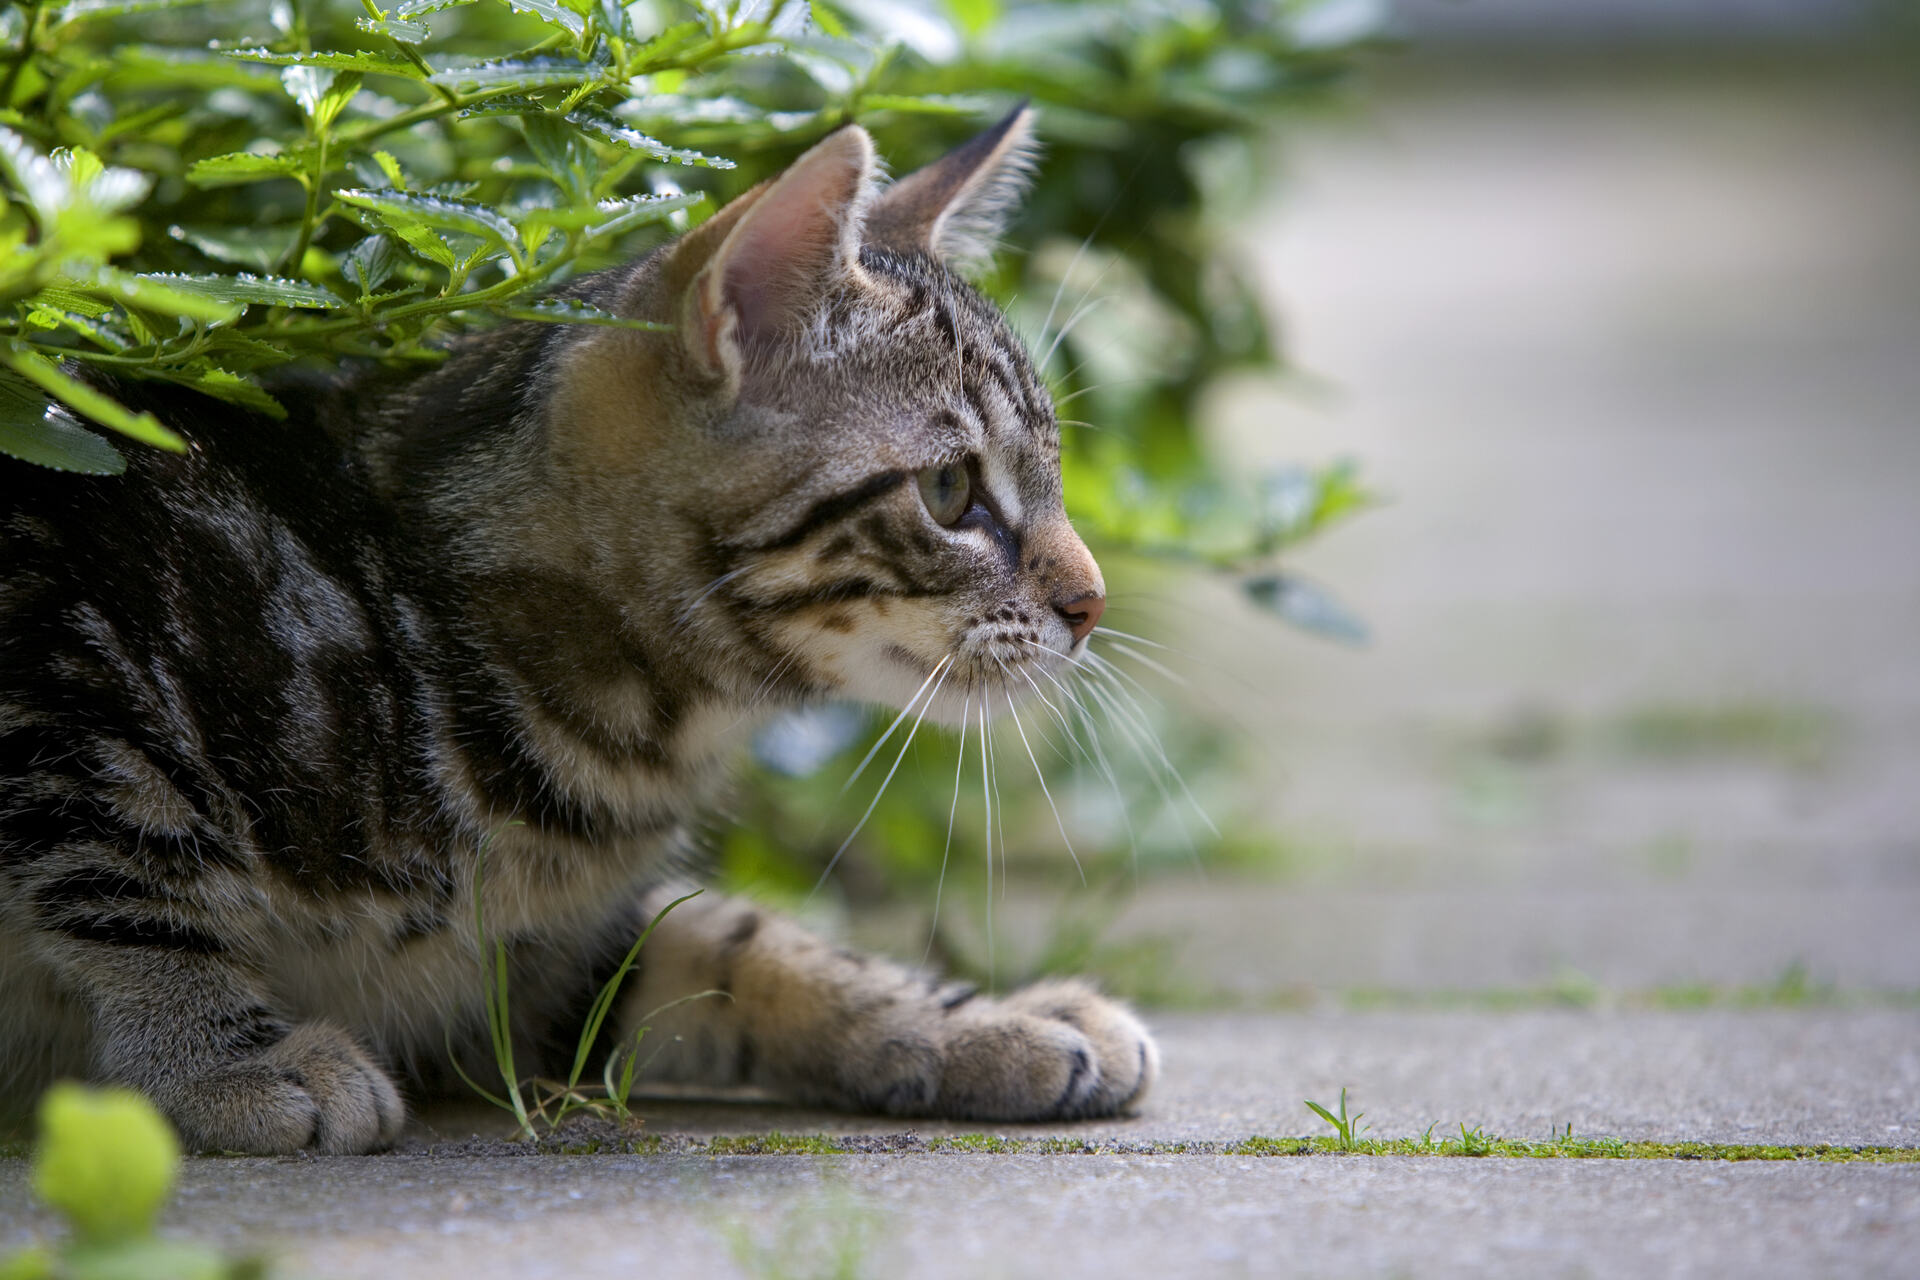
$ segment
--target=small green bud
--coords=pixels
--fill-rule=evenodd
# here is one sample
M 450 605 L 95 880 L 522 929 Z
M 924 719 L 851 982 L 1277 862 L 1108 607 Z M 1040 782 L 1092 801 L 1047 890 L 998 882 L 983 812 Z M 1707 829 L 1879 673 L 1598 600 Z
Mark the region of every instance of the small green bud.
M 69 1220 L 77 1236 L 89 1242 L 125 1240 L 149 1233 L 175 1179 L 181 1159 L 178 1141 L 168 1123 L 142 1095 L 123 1089 L 98 1089 L 62 1082 L 48 1089 L 39 1107 L 40 1141 L 34 1164 L 33 1185 L 40 1197 Z

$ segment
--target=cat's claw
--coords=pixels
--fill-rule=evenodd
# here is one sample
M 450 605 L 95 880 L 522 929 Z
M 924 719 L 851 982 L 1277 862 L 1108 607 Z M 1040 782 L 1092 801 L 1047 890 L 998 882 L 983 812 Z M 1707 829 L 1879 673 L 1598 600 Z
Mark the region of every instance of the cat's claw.
M 361 1154 L 390 1146 L 399 1135 L 405 1118 L 404 1104 L 389 1078 L 346 1033 L 324 1023 L 303 1023 L 271 1048 L 233 1065 L 154 1090 L 156 1100 L 174 1122 L 187 1149 L 255 1154 L 285 1154 L 309 1149 L 328 1155 Z

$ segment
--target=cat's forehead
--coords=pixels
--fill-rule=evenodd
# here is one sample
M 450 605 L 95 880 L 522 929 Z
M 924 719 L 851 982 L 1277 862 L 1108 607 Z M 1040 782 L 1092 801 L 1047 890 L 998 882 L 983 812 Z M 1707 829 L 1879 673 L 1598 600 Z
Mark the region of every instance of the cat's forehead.
M 862 256 L 865 284 L 846 300 L 843 321 L 852 338 L 854 391 L 864 397 L 883 401 L 905 419 L 897 425 L 903 436 L 939 457 L 984 450 L 1049 458 L 1057 456 L 1058 438 L 1051 399 L 1023 343 L 994 304 L 944 267 L 925 256 L 889 254 L 869 249 Z

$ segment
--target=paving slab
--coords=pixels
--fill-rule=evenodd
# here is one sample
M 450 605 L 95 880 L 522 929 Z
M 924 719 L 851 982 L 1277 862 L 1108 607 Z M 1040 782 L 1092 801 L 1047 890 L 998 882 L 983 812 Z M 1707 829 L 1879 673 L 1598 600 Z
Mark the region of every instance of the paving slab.
M 1500 1161 L 1312 1158 L 956 1156 L 708 1157 L 611 1156 L 198 1162 L 172 1223 L 236 1245 L 269 1246 L 295 1275 L 542 1278 L 687 1276 L 1434 1275 L 1908 1276 L 1920 1234 L 1920 1169 L 1913 1166 L 1768 1165 L 1631 1161 Z
M 1306 1098 L 1333 1105 L 1344 1087 L 1376 1137 L 1443 1135 L 1462 1125 L 1513 1139 L 1545 1139 L 1571 1125 L 1576 1135 L 1635 1141 L 1920 1146 L 1920 1010 L 1764 1010 L 1672 1012 L 1398 1012 L 1150 1016 L 1164 1053 L 1165 1078 L 1138 1116 L 1064 1126 L 893 1120 L 779 1106 L 745 1097 L 653 1098 L 642 1107 L 647 1134 L 700 1136 L 781 1133 L 785 1134 L 1061 1137 L 1132 1144 L 1216 1142 L 1327 1131 L 1303 1105 Z M 408 1150 L 478 1150 L 464 1143 L 499 1139 L 511 1131 L 503 1113 L 480 1104 L 431 1110 L 408 1138 Z
M 1323 1131 L 1301 1099 L 1335 1100 L 1342 1085 L 1379 1138 L 1478 1126 L 1500 1136 L 1543 1139 L 1570 1124 L 1579 1137 L 1920 1147 L 1920 1010 L 1710 1010 L 1678 1013 L 1552 1011 L 1159 1016 L 1167 1078 L 1137 1118 L 1076 1126 L 913 1124 L 736 1101 L 647 1099 L 641 1132 L 668 1139 L 743 1134 L 831 1134 L 882 1154 L 797 1156 L 688 1153 L 549 1155 L 507 1141 L 497 1111 L 447 1106 L 427 1113 L 396 1153 L 370 1157 L 191 1160 L 168 1230 L 277 1254 L 291 1275 L 544 1276 L 824 1274 L 850 1255 L 853 1275 L 1265 1274 L 1902 1274 L 1920 1243 L 1920 1164 L 1732 1163 L 1714 1160 L 1553 1160 L 1176 1154 L 1167 1147 Z M 0 1248 L 50 1228 L 27 1202 L 25 1162 L 0 1161 Z M 924 1138 L 982 1132 L 1016 1138 L 1067 1138 L 1058 1155 L 930 1152 Z M 1069 1154 L 1077 1140 L 1133 1147 L 1129 1154 Z

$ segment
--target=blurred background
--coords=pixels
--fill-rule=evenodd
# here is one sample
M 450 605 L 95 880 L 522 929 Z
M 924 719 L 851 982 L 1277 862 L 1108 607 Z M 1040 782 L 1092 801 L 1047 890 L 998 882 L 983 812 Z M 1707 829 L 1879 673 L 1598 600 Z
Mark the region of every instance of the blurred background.
M 1164 800 L 1139 762 L 1127 779 L 1135 850 L 1090 768 L 1053 787 L 1072 831 L 1100 832 L 1083 887 L 1044 804 L 1008 796 L 1010 881 L 993 886 L 995 975 L 1091 967 L 1121 989 L 1159 1003 L 1282 1005 L 1430 1001 L 1689 1004 L 1914 999 L 1920 983 L 1920 93 L 1901 12 L 1847 3 L 1428 0 L 1314 9 L 1328 39 L 1369 33 L 1351 78 L 1267 130 L 1224 232 L 1268 307 L 1287 366 L 1214 378 L 1194 415 L 1206 447 L 1227 475 L 1352 458 L 1379 504 L 1286 558 L 1301 580 L 1329 588 L 1367 630 L 1358 645 L 1284 626 L 1248 603 L 1237 579 L 1134 558 L 1109 564 L 1112 625 L 1170 646 L 1144 650 L 1187 683 L 1114 657 L 1166 704 L 1148 711 L 1222 839 Z M 940 945 L 986 969 L 980 797 L 963 788 Z M 928 936 L 924 885 L 864 902 L 859 859 L 843 880 L 853 932 L 915 955 Z M 1068 341 L 1126 346 L 1094 313 Z M 1000 732 L 1000 774 L 1032 772 Z M 1116 763 L 1131 755 L 1122 726 L 1101 732 Z M 944 819 L 951 775 L 922 782 Z

